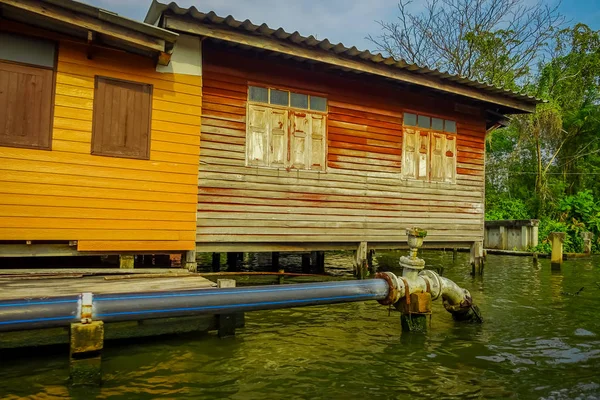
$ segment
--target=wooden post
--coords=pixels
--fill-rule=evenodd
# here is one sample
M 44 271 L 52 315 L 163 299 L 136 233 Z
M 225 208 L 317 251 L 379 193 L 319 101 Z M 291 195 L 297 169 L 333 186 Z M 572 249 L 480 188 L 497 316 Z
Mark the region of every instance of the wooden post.
M 355 268 L 355 276 L 359 279 L 363 279 L 366 277 L 367 267 L 367 253 L 368 249 L 367 242 L 360 242 L 356 251 L 355 252 L 354 266 Z
M 272 252 L 271 255 L 272 262 L 271 263 L 271 267 L 272 271 L 278 271 L 279 269 L 279 252 Z
M 367 265 L 371 276 L 375 276 L 375 275 L 377 272 L 377 268 L 374 264 L 373 262 L 373 258 L 375 251 L 376 250 L 370 249 L 369 248 L 367 255 Z
M 185 253 L 185 267 L 188 271 L 193 272 L 197 272 L 197 255 L 196 250 L 190 250 Z
M 456 261 L 457 257 L 458 250 L 456 249 L 458 248 L 453 248 L 453 261 Z
M 279 269 L 278 271 L 281 275 L 278 276 L 278 283 L 280 284 L 284 284 L 284 280 L 285 276 L 283 275 L 285 271 L 283 270 L 285 269 Z
M 123 269 L 133 269 L 134 267 L 135 259 L 134 255 L 120 255 L 120 268 Z
M 475 242 L 471 245 L 470 254 L 470 263 L 472 267 L 472 275 L 474 276 L 483 275 L 483 246 L 482 242 L 478 241 L 479 242 Z
M 549 236 L 552 244 L 551 261 L 551 268 L 556 269 L 560 269 L 563 261 L 563 245 L 566 235 L 564 232 L 552 232 Z
M 104 333 L 103 321 L 93 321 L 87 324 L 77 323 L 72 323 L 70 327 L 70 381 L 72 385 L 92 385 L 96 386 L 101 384 L 102 377 L 101 372 L 101 350 L 103 349 Z
M 230 313 L 232 314 L 221 314 L 217 315 L 218 336 L 221 338 L 232 336 L 235 336 L 236 314 Z M 236 288 L 236 281 L 233 279 L 218 279 L 217 282 L 218 288 Z
M 310 273 L 311 271 L 311 255 L 306 253 L 302 254 L 302 269 L 303 273 Z
M 539 253 L 535 252 L 533 254 L 533 265 L 536 266 L 538 265 L 538 254 Z
M 211 268 L 213 272 L 219 272 L 221 268 L 220 262 L 221 256 L 220 258 L 220 253 L 212 253 L 212 263 Z
M 228 270 L 233 271 L 237 271 L 238 261 L 238 253 L 232 252 L 228 252 L 227 255 L 227 262 Z
M 318 274 L 324 274 L 325 272 L 325 268 L 324 264 L 325 256 L 323 251 L 313 251 L 315 252 L 311 252 L 311 263 L 313 266 L 314 272 Z

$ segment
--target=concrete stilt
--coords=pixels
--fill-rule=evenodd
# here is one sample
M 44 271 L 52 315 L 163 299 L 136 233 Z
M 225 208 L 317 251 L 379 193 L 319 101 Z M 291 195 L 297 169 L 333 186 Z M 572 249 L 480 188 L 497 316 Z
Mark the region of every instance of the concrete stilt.
M 311 271 L 311 256 L 312 255 L 304 253 L 306 254 L 302 254 L 302 269 L 303 273 L 310 273 Z
M 93 321 L 87 324 L 77 323 L 70 324 L 70 383 L 77 386 L 82 385 L 91 385 L 95 386 L 100 385 L 102 379 L 101 368 L 101 351 L 103 347 L 104 337 L 104 326 L 102 321 Z
M 221 314 L 217 316 L 218 332 L 218 336 L 221 338 L 235 336 L 236 318 L 236 314 Z M 217 284 L 219 288 L 232 288 L 236 287 L 236 281 L 233 279 L 218 279 Z
M 134 267 L 135 259 L 134 255 L 120 255 L 120 260 L 119 258 L 120 264 L 120 268 L 123 269 L 133 269 Z
M 366 279 L 368 269 L 367 264 L 367 255 L 368 249 L 367 242 L 360 242 L 356 251 L 355 252 L 354 266 L 355 270 L 355 276 L 359 279 Z
M 551 260 L 551 269 L 560 269 L 563 261 L 563 245 L 566 235 L 564 232 L 552 232 L 549 236 L 552 245 Z
M 213 272 L 219 272 L 221 268 L 220 261 L 220 253 L 212 253 L 212 263 L 211 268 Z
M 197 255 L 196 250 L 190 250 L 185 253 L 185 264 L 184 266 L 188 271 L 193 272 L 197 272 Z
M 376 250 L 370 249 L 367 254 L 367 263 L 368 269 L 372 277 L 373 276 L 377 273 L 377 268 L 374 264 L 373 262 L 373 258 Z
M 431 294 L 426 292 L 421 293 L 414 293 L 400 301 L 397 306 L 401 312 L 401 324 L 403 332 L 425 332 L 427 329 L 427 318 L 431 313 Z
M 583 253 L 587 254 L 591 254 L 592 246 L 593 233 L 591 232 L 580 232 L 580 237 L 582 238 L 583 242 Z
M 227 255 L 227 262 L 228 270 L 233 271 L 237 271 L 238 267 L 239 254 L 236 252 L 228 252 Z
M 325 256 L 323 251 L 313 251 L 315 252 L 311 252 L 311 262 L 314 268 L 314 272 L 318 274 L 324 274 L 325 272 L 325 268 L 324 264 Z
M 271 267 L 272 271 L 278 271 L 279 269 L 279 252 L 272 252 L 271 255 Z
M 482 242 L 474 242 L 471 247 L 470 252 L 470 262 L 472 269 L 472 275 L 474 276 L 483 275 L 483 268 L 484 264 L 483 255 L 483 246 Z

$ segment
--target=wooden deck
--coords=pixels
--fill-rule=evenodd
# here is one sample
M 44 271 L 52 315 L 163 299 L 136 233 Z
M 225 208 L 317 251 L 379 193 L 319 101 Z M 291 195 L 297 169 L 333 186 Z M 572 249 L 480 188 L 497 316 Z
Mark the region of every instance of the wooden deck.
M 152 271 L 126 273 L 113 271 L 67 270 L 37 272 L 28 270 L 21 273 L 17 270 L 1 270 L 0 275 L 0 300 L 23 298 L 62 296 L 78 294 L 83 292 L 102 293 L 113 293 L 163 291 L 200 289 L 216 287 L 215 283 L 198 275 L 179 270 L 167 273 Z M 100 273 L 104 275 L 94 275 Z

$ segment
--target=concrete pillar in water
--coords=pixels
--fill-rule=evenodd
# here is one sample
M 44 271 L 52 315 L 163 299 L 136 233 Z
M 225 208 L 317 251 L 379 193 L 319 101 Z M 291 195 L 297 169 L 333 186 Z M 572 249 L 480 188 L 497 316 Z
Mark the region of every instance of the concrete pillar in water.
M 100 385 L 102 379 L 101 368 L 101 350 L 103 349 L 104 333 L 104 326 L 102 321 L 94 321 L 85 324 L 81 323 L 72 323 L 70 327 L 70 383 L 73 385 Z
M 197 255 L 196 250 L 190 250 L 185 253 L 185 264 L 184 266 L 188 271 L 193 272 L 197 272 L 197 262 L 196 257 Z
M 587 254 L 591 254 L 591 250 L 593 234 L 592 232 L 580 232 L 580 237 L 582 238 L 583 242 L 583 253 Z
M 228 252 L 227 255 L 227 262 L 228 270 L 235 271 L 237 271 L 240 263 L 240 253 L 236 252 Z
M 483 243 L 479 241 L 475 242 L 471 245 L 470 254 L 470 263 L 472 267 L 472 276 L 482 275 L 483 273 L 484 260 L 483 259 Z
M 120 255 L 119 261 L 120 263 L 120 268 L 123 269 L 133 269 L 134 267 L 135 258 L 134 255 Z
M 564 232 L 552 232 L 549 236 L 552 245 L 551 260 L 551 267 L 555 269 L 561 267 L 563 260 L 563 245 L 566 235 Z
M 414 293 L 402 299 L 397 305 L 401 312 L 401 324 L 403 332 L 423 332 L 427 330 L 427 318 L 431 313 L 431 294 L 426 292 L 421 293 Z
M 355 270 L 355 276 L 359 279 L 365 279 L 367 274 L 368 268 L 368 263 L 367 258 L 368 249 L 367 242 L 360 242 L 356 251 L 355 252 L 354 266 Z
M 375 249 L 369 249 L 367 253 L 367 264 L 370 275 L 374 277 L 377 272 L 377 268 L 374 264 L 373 259 L 375 253 Z
M 230 314 L 221 314 L 217 316 L 218 336 L 222 338 L 224 337 L 235 336 L 235 332 L 236 320 L 237 314 L 232 313 Z M 218 279 L 217 284 L 219 288 L 232 288 L 236 287 L 236 281 L 233 279 Z
M 279 269 L 279 252 L 272 252 L 271 255 L 271 270 L 274 271 L 278 271 Z
M 307 253 L 303 253 L 301 257 L 302 259 L 302 272 L 305 273 L 310 273 L 311 271 L 311 255 Z
M 325 272 L 325 268 L 324 264 L 325 256 L 323 251 L 313 251 L 315 252 L 311 252 L 311 260 L 312 264 L 315 268 L 315 273 L 320 274 L 324 274 Z
M 211 268 L 213 272 L 219 272 L 221 268 L 220 263 L 220 253 L 212 253 Z

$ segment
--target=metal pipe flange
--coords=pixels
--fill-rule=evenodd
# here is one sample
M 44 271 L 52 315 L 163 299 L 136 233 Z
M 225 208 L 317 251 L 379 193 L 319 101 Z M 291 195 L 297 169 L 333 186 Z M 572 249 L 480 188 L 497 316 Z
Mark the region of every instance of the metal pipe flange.
M 430 292 L 432 300 L 435 300 L 439 298 L 441 294 L 441 280 L 438 274 L 433 271 L 429 270 L 423 270 L 419 272 L 419 276 L 430 281 Z
M 383 305 L 390 305 L 394 304 L 398 302 L 403 293 L 404 285 L 400 283 L 398 277 L 394 274 L 390 272 L 380 272 L 375 275 L 375 279 L 382 279 L 386 281 L 389 287 L 389 289 L 387 297 L 377 301 Z

